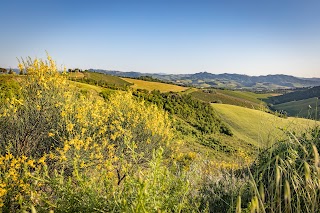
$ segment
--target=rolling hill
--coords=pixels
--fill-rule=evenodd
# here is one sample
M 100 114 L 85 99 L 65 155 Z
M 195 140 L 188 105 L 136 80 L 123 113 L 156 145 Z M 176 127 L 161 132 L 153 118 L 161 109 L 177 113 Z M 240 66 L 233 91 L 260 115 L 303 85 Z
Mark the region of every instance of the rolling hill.
M 150 91 L 154 90 L 158 90 L 161 92 L 181 92 L 186 90 L 189 88 L 176 85 L 163 83 L 157 82 L 146 81 L 137 79 L 125 78 L 120 78 L 127 82 L 132 83 L 131 88 L 138 89 L 144 89 Z
M 244 75 L 238 74 L 231 74 L 227 73 L 219 74 L 215 74 L 207 72 L 201 72 L 193 74 L 163 74 L 151 73 L 129 72 L 125 72 L 109 70 L 94 69 L 90 69 L 90 71 L 103 73 L 116 76 L 124 77 L 137 78 L 143 76 L 150 76 L 150 77 L 178 84 L 180 85 L 201 87 L 205 88 L 212 87 L 220 88 L 245 89 L 250 89 L 259 91 L 264 90 L 271 90 L 282 89 L 295 88 L 315 86 L 320 86 L 320 78 L 300 78 L 292 76 L 278 74 L 280 75 L 253 76 Z
M 104 87 L 118 87 L 123 88 L 127 87 L 131 85 L 132 84 L 116 76 L 109 75 L 101 73 L 91 72 L 69 72 L 68 74 L 70 79 L 73 80 L 82 82 L 87 83 L 98 85 Z
M 316 86 L 318 87 L 307 88 L 292 92 L 280 96 L 272 97 L 271 97 L 266 100 L 267 102 L 275 105 L 276 104 L 286 103 L 286 102 L 302 100 L 310 98 L 319 97 L 320 97 L 320 86 Z
M 287 118 L 280 118 L 274 115 L 264 112 L 257 110 L 231 105 L 222 104 L 212 104 L 212 106 L 221 117 L 223 121 L 227 123 L 231 128 L 235 136 L 239 138 L 252 144 L 257 147 L 265 147 L 272 144 L 281 139 L 285 137 L 285 133 L 281 129 L 298 132 L 307 128 L 314 126 L 316 122 L 311 120 L 300 118 L 295 118 L 291 117 Z
M 288 115 L 293 116 L 302 117 L 312 119 L 320 119 L 319 102 L 318 98 L 309 98 L 307 99 L 296 101 L 291 101 L 280 104 L 274 105 L 272 107 L 273 110 L 282 111 L 284 111 L 288 113 Z M 316 117 L 316 113 L 317 111 L 317 115 Z
M 271 96 L 277 95 L 278 94 L 271 93 L 259 94 L 251 92 L 245 91 L 235 91 L 229 90 L 213 89 L 209 89 L 211 90 L 205 89 L 207 90 L 195 90 L 189 93 L 195 98 L 206 102 L 213 103 L 221 103 L 235 105 L 250 108 L 257 109 L 261 109 L 261 107 L 265 107 L 266 103 L 261 100 Z

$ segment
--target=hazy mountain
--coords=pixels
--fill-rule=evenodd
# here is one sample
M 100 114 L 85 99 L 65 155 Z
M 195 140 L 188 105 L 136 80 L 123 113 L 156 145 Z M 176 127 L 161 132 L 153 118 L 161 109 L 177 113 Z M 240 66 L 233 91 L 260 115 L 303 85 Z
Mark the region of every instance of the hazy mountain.
M 300 78 L 288 75 L 279 74 L 277 75 L 255 76 L 251 76 L 239 74 L 231 74 L 227 73 L 219 74 L 214 74 L 206 72 L 201 72 L 193 74 L 157 74 L 151 73 L 129 72 L 125 72 L 109 70 L 94 69 L 90 69 L 89 71 L 105 73 L 106 74 L 118 76 L 125 77 L 137 78 L 143 76 L 149 76 L 165 81 L 172 82 L 178 84 L 187 85 L 191 85 L 199 87 L 221 87 L 239 89 L 253 89 L 258 90 L 277 89 L 294 88 L 305 87 L 320 86 L 320 78 Z

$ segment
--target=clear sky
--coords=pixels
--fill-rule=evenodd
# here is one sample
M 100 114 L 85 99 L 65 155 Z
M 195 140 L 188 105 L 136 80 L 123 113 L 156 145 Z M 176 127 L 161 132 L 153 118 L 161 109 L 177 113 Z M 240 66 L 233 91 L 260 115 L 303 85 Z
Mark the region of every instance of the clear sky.
M 286 74 L 304 77 L 320 77 L 320 0 L 221 0 L 217 1 L 191 0 L 126 0 L 107 0 L 103 1 L 91 0 L 84 1 L 58 0 L 0 0 L 0 67 L 17 67 L 17 57 L 45 57 L 45 50 L 60 64 L 72 69 L 78 67 L 84 69 L 95 68 L 126 71 L 133 71 L 157 73 L 193 73 L 205 71 L 213 73 L 235 73 L 251 75 Z

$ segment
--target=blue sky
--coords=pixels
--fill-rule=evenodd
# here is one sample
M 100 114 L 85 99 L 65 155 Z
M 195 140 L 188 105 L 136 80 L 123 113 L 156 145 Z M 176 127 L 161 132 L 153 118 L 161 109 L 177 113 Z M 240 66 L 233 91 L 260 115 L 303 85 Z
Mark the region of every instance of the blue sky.
M 128 71 L 133 71 L 159 73 L 193 73 L 205 71 L 213 73 L 237 73 L 250 75 L 287 74 L 304 77 L 320 77 L 320 1 L 310 0 L 223 0 L 218 1 L 186 0 L 182 1 L 174 0 L 152 0 L 140 1 L 128 0 L 92 1 L 28 0 L 0 0 L 1 9 L 0 18 L 1 33 L 0 38 L 0 67 L 17 67 L 17 57 L 45 57 L 45 50 L 56 60 L 58 64 L 70 68 L 79 67 L 83 69 L 95 68 Z

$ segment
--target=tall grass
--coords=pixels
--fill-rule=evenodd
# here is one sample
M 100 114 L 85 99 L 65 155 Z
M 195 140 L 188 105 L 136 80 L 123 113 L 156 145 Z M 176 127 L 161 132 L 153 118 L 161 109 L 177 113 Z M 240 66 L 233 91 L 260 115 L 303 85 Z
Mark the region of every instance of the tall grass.
M 277 144 L 260 154 L 256 162 L 250 170 L 251 180 L 250 182 L 254 195 L 248 208 L 255 212 L 319 212 L 320 204 L 320 183 L 319 156 L 318 149 L 320 148 L 319 133 L 319 128 L 315 127 L 300 137 L 288 132 L 288 139 Z

